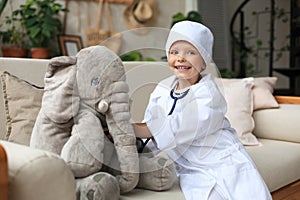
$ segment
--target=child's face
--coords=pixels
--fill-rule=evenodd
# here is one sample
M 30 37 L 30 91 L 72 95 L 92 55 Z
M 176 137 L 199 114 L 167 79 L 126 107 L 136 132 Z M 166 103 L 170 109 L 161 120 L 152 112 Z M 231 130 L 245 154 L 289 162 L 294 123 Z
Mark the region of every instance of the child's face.
M 186 41 L 177 41 L 171 46 L 168 57 L 168 63 L 170 68 L 174 73 L 177 77 L 179 79 L 184 79 L 189 81 L 191 85 L 196 83 L 199 79 L 200 73 L 204 68 L 205 70 L 205 63 L 201 55 L 198 51 L 193 45 Z

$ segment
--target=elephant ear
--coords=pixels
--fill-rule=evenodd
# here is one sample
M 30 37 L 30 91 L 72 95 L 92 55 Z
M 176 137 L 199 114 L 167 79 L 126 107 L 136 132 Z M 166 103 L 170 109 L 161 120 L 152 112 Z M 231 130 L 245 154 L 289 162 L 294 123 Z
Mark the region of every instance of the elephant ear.
M 44 89 L 44 94 L 42 102 L 42 107 L 47 117 L 54 122 L 59 123 L 65 123 L 69 121 L 78 111 L 79 105 L 79 98 L 76 91 L 76 69 L 77 71 L 76 62 L 76 57 L 60 56 L 62 57 L 56 57 L 51 59 L 46 72 L 44 79 L 45 88 Z

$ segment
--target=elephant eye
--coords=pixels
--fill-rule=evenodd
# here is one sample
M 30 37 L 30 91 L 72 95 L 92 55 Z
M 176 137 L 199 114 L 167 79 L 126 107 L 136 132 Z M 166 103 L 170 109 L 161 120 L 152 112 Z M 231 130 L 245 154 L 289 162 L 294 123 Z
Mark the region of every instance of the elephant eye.
M 91 84 L 92 86 L 96 86 L 99 85 L 100 81 L 99 78 L 95 78 L 91 80 Z

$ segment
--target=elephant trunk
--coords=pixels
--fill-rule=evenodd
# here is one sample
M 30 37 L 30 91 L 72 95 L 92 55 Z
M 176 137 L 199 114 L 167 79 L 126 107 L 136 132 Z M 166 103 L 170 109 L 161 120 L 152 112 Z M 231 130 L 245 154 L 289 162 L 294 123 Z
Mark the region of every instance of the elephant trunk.
M 130 191 L 135 188 L 138 182 L 139 176 L 139 160 L 136 145 L 136 138 L 130 120 L 131 116 L 129 110 L 129 100 L 128 91 L 129 91 L 127 83 L 124 81 L 115 82 L 111 85 L 112 89 L 112 93 L 110 101 L 110 106 L 106 116 L 107 124 L 111 134 L 114 140 L 114 144 L 120 165 L 121 175 L 118 175 L 117 178 L 119 182 L 121 193 L 125 193 Z

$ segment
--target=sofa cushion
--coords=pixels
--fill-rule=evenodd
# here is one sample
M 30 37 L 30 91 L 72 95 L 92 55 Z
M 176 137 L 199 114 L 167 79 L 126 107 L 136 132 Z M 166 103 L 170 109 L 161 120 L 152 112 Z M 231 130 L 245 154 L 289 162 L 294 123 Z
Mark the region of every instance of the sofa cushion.
M 6 119 L 4 111 L 5 111 L 4 104 L 4 100 L 2 90 L 2 85 L 0 80 L 0 140 L 4 140 L 6 137 Z
M 299 168 L 300 164 L 300 158 L 299 154 L 300 150 L 300 143 L 295 143 L 275 140 L 265 139 L 259 139 L 259 142 L 263 145 L 259 146 L 247 146 L 246 149 L 249 154 L 255 162 L 258 169 L 266 183 L 270 191 L 272 192 L 286 185 L 294 182 L 300 179 L 300 172 Z
M 274 108 L 278 108 L 279 106 L 273 95 L 274 88 L 277 81 L 277 77 L 256 77 L 258 78 L 254 78 L 253 97 L 253 110 L 263 109 Z
M 230 122 L 232 126 L 236 131 L 241 142 L 245 145 L 259 145 L 259 143 L 255 136 L 252 132 L 254 128 L 254 121 L 252 116 L 253 110 L 253 96 L 252 89 L 254 85 L 254 81 L 253 78 L 246 78 L 242 79 L 222 79 L 220 84 L 220 88 L 224 91 L 224 96 L 226 100 L 227 104 L 227 111 L 226 115 Z
M 300 144 L 296 143 L 265 139 L 258 138 L 259 142 L 263 145 L 257 146 L 246 146 L 246 149 L 250 156 L 254 161 L 259 171 L 266 183 L 268 187 L 271 192 L 275 191 L 280 188 L 297 180 L 300 178 L 300 170 L 297 168 L 300 164 L 300 159 L 299 155 L 300 149 Z M 165 199 L 184 200 L 183 194 L 180 189 L 177 181 L 171 190 L 160 192 L 150 191 L 139 189 L 135 189 L 129 193 L 125 194 L 121 196 L 120 200 L 139 199 L 161 199 L 161 200 Z
M 43 89 L 33 85 L 12 75 L 7 72 L 2 72 L 0 73 L 3 92 L 5 110 L 6 120 L 6 134 L 4 139 L 17 143 L 22 144 L 29 145 L 32 129 L 34 125 L 36 117 L 40 109 L 42 96 L 43 94 Z
M 0 57 L 0 71 L 7 71 L 12 74 L 35 85 L 42 86 L 43 86 L 44 83 L 43 78 L 44 80 L 44 75 L 46 71 L 49 60 L 47 59 L 43 59 L 21 58 L 16 58 Z M 6 117 L 4 114 L 5 110 L 4 106 L 2 89 L 0 89 L 0 139 L 5 139 L 6 131 Z M 0 88 L 2 88 L 1 84 L 1 80 L 0 83 Z
M 76 192 L 76 188 L 74 176 L 62 158 L 52 153 L 35 149 L 22 145 L 0 140 L 0 143 L 4 148 L 7 154 L 9 166 L 9 186 L 8 191 L 10 200 L 31 200 L 35 199 L 52 200 L 56 199 L 73 200 L 77 198 L 75 196 Z
M 276 77 L 247 77 L 249 78 L 235 79 L 228 79 L 224 78 L 217 80 L 221 90 L 225 89 L 224 90 L 224 95 L 228 105 L 228 109 L 227 116 L 232 125 L 232 127 L 236 129 L 239 138 L 244 145 L 258 145 L 260 144 L 257 139 L 253 133 L 256 121 L 254 122 L 252 115 L 253 111 L 255 110 L 271 108 L 278 108 L 279 105 L 272 94 L 276 83 L 277 79 Z M 248 87 L 244 90 L 243 87 Z M 249 90 L 249 84 L 251 88 Z
M 183 193 L 180 188 L 179 183 L 179 179 L 177 179 L 173 186 L 170 190 L 162 191 L 154 191 L 142 189 L 137 188 L 128 193 L 121 195 L 120 200 L 164 200 L 170 199 L 173 200 L 185 200 L 185 198 Z
M 255 127 L 254 132 L 257 137 L 269 139 L 281 140 L 293 142 L 300 142 L 300 125 L 299 121 L 300 117 L 300 104 L 280 104 L 279 109 L 270 109 L 258 110 L 254 112 L 253 116 L 255 120 Z M 273 125 L 276 124 L 276 126 Z

